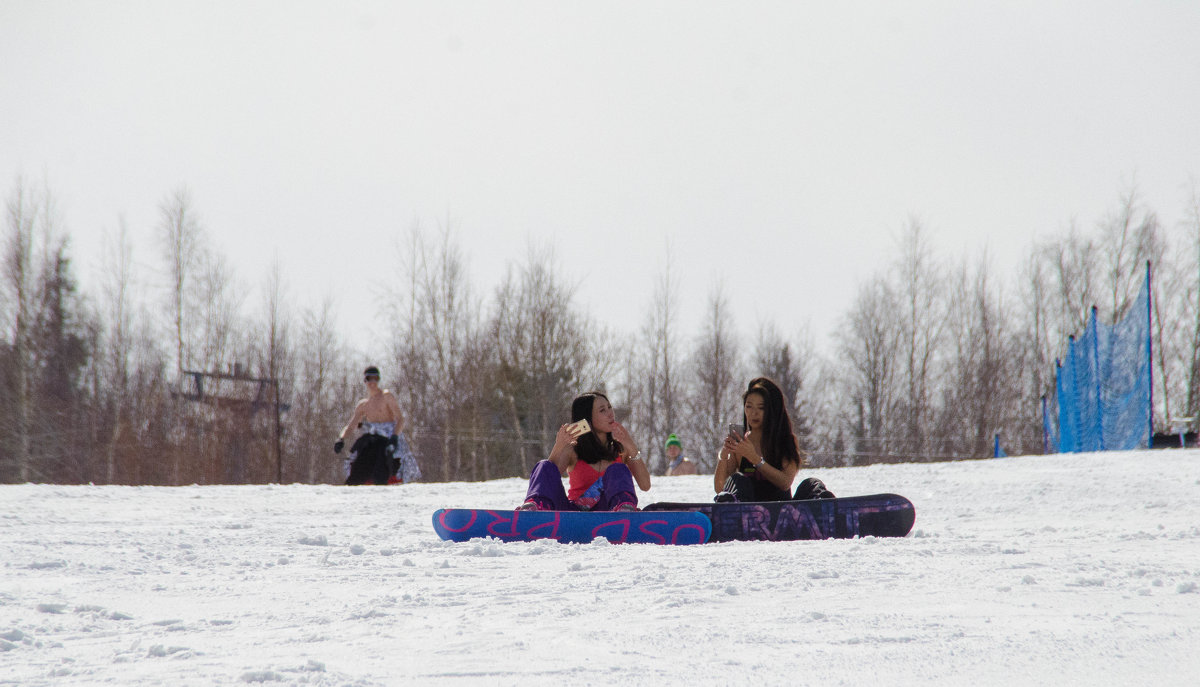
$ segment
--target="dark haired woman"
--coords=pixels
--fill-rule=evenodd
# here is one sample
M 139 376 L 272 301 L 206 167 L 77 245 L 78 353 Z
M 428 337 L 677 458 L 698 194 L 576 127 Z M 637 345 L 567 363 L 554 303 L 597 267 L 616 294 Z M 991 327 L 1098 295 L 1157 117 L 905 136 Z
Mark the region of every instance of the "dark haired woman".
M 532 471 L 525 501 L 519 510 L 637 510 L 637 499 L 634 490 L 635 484 L 644 491 L 650 489 L 650 476 L 646 464 L 639 457 L 639 450 L 628 432 L 615 418 L 615 413 L 607 397 L 599 392 L 589 392 L 574 398 L 571 410 L 571 423 L 559 428 L 554 446 L 548 459 L 539 461 Z M 592 428 L 586 432 L 576 423 L 586 419 Z M 569 476 L 569 490 L 564 490 L 562 476 Z
M 743 424 L 741 434 L 729 433 L 720 451 L 713 481 L 718 501 L 779 501 L 834 497 L 819 479 L 807 478 L 799 485 L 793 498 L 791 485 L 802 464 L 802 458 L 793 431 L 786 400 L 778 386 L 770 378 L 761 377 L 751 380 L 743 397 Z

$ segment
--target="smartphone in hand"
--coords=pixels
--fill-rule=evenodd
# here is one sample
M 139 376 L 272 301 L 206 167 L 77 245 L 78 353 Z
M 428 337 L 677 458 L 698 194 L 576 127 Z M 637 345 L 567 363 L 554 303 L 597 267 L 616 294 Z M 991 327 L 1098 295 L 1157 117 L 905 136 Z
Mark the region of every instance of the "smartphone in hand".
M 735 438 L 737 440 L 741 440 L 743 437 L 743 425 L 740 423 L 730 423 L 728 426 L 728 436 Z
M 575 429 L 580 430 L 576 436 L 581 436 L 586 433 L 591 431 L 590 423 L 586 419 L 582 419 L 579 421 L 568 425 L 568 429 L 574 430 Z

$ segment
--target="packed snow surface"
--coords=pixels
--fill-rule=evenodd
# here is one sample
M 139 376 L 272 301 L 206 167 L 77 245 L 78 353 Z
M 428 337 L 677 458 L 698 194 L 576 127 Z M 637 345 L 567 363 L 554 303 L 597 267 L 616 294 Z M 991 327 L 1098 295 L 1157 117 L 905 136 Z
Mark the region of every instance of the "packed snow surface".
M 430 526 L 436 507 L 514 507 L 524 496 L 523 480 L 356 488 L 306 485 L 154 487 L 0 485 L 0 685 L 406 684 L 601 685 L 809 684 L 814 685 L 1195 685 L 1200 669 L 1200 452 L 1176 450 L 1002 459 L 809 471 L 840 495 L 899 492 L 916 503 L 917 523 L 908 538 L 678 546 L 440 541 Z M 642 502 L 711 499 L 711 476 L 657 478 Z

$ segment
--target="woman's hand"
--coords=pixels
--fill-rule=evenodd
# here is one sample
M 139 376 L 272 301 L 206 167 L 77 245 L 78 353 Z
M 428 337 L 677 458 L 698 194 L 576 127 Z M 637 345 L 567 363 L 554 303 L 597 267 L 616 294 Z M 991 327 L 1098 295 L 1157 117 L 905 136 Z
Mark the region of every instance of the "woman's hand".
M 634 440 L 625 427 L 618 422 L 613 421 L 612 436 L 623 445 L 625 456 L 630 457 L 637 455 L 639 450 Z
M 724 443 L 724 449 L 731 457 L 740 458 L 744 458 L 752 464 L 757 464 L 761 459 L 756 450 L 753 443 L 750 438 L 752 431 L 747 431 L 745 435 L 739 438 L 733 435 L 727 436 Z
M 554 436 L 554 448 L 550 449 L 550 459 L 559 462 L 555 459 L 570 452 L 583 434 L 582 430 L 573 424 L 566 424 L 558 428 L 558 434 Z
M 578 437 L 582 435 L 582 430 L 573 424 L 562 424 L 557 432 L 554 446 L 552 450 L 552 454 L 559 454 L 568 447 L 574 447 L 577 443 Z
M 549 456 L 549 460 L 557 465 L 561 474 L 566 475 L 568 470 L 574 465 L 575 459 L 574 447 L 576 446 L 578 438 L 584 432 L 579 428 L 571 424 L 563 424 L 558 430 L 554 445 Z
M 633 438 L 624 426 L 614 421 L 611 436 L 622 445 L 622 454 L 625 458 L 624 462 L 629 469 L 638 487 L 643 491 L 649 490 L 651 486 L 651 479 L 648 467 L 645 462 L 639 458 L 639 450 Z
M 717 463 L 714 470 L 714 492 L 719 493 L 724 490 L 725 485 L 730 476 L 738 471 L 738 466 L 739 458 L 732 453 L 729 449 L 722 445 L 718 452 Z

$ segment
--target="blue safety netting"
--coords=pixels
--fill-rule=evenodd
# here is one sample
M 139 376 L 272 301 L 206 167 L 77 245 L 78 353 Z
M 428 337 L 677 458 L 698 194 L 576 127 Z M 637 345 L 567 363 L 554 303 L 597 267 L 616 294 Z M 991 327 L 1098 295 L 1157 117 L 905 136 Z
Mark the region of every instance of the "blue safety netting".
M 1070 337 L 1065 358 L 1057 362 L 1055 395 L 1051 403 L 1043 408 L 1047 451 L 1076 452 L 1143 448 L 1148 446 L 1152 432 L 1152 386 L 1150 308 L 1150 272 L 1147 266 L 1147 274 L 1138 298 L 1122 320 L 1111 325 L 1100 324 L 1094 307 L 1085 333 L 1079 338 Z

